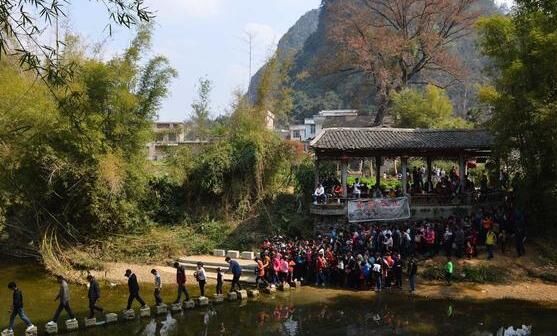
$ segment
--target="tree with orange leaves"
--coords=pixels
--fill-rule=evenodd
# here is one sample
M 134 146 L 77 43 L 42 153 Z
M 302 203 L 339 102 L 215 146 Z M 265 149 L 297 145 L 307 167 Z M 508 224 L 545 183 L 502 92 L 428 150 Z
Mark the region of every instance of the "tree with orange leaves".
M 459 59 L 451 50 L 455 42 L 469 33 L 479 13 L 474 7 L 479 0 L 323 0 L 323 9 L 329 12 L 333 20 L 328 37 L 343 47 L 342 62 L 342 71 L 352 71 L 363 72 L 373 81 L 376 91 L 377 114 L 375 120 L 376 125 L 382 124 L 391 102 L 391 94 L 413 84 L 431 84 L 444 87 L 463 76 L 464 72 Z M 435 75 L 435 82 L 430 75 Z

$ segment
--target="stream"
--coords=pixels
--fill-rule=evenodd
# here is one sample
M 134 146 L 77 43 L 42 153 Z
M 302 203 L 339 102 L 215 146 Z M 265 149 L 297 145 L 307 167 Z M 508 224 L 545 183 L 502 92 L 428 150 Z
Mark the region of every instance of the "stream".
M 165 316 L 106 325 L 65 334 L 70 335 L 112 335 L 116 336 L 143 335 L 182 335 L 186 336 L 209 335 L 355 335 L 521 335 L 502 332 L 510 327 L 520 328 L 524 325 L 532 327 L 531 335 L 557 335 L 557 307 L 527 302 L 503 300 L 495 301 L 453 301 L 416 298 L 397 292 L 384 292 L 377 296 L 369 292 L 349 292 L 338 290 L 303 288 L 286 293 L 278 292 L 272 296 L 262 295 L 259 299 L 240 302 L 227 302 L 211 308 L 205 307 Z M 0 329 L 6 328 L 9 316 L 7 312 L 11 303 L 11 293 L 7 288 L 8 281 L 16 281 L 23 292 L 26 313 L 39 328 L 39 334 L 44 334 L 44 325 L 52 316 L 57 305 L 54 299 L 58 290 L 58 283 L 35 262 L 20 260 L 0 262 Z M 99 303 L 109 312 L 122 312 L 127 300 L 127 287 L 123 285 L 113 286 L 102 284 L 102 297 Z M 81 326 L 87 313 L 87 290 L 85 286 L 71 285 L 71 304 Z M 142 297 L 152 306 L 154 301 L 151 286 L 142 284 Z M 163 288 L 163 297 L 168 304 L 175 298 L 175 287 L 168 285 Z M 64 334 L 64 322 L 67 316 L 63 312 L 59 322 L 60 334 Z M 23 324 L 18 319 L 15 331 L 17 335 L 23 335 Z M 192 288 L 190 292 L 197 292 Z

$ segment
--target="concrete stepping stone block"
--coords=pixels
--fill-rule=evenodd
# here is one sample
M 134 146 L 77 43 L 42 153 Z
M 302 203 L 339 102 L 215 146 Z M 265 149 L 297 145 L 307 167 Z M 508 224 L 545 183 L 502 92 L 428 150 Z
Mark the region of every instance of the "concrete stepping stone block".
M 189 300 L 184 302 L 184 308 L 187 309 L 191 309 L 195 308 L 196 305 L 194 300 Z
M 209 304 L 209 300 L 207 297 L 203 296 L 202 296 L 197 299 L 197 305 L 201 307 L 203 306 L 207 306 Z
M 234 301 L 238 300 L 238 294 L 235 292 L 231 292 L 229 293 L 228 294 L 228 298 L 227 296 L 228 301 Z
M 38 334 L 38 330 L 36 326 L 29 326 L 25 331 L 25 335 L 28 336 L 37 336 Z
M 213 301 L 216 303 L 220 303 L 224 302 L 224 295 L 222 294 L 215 294 L 213 298 Z
M 182 311 L 182 304 L 178 303 L 176 303 L 171 305 L 171 312 L 178 312 Z
M 213 251 L 213 255 L 217 257 L 225 257 L 226 255 L 226 251 L 221 249 L 214 249 Z
M 79 325 L 77 319 L 73 318 L 75 319 L 66 320 L 65 322 L 66 330 L 71 331 L 79 329 Z
M 45 330 L 46 334 L 52 335 L 58 333 L 58 324 L 54 322 L 50 321 L 52 322 L 48 322 L 45 326 Z
M 132 309 L 128 310 L 126 310 L 123 312 L 123 316 L 125 320 L 131 320 L 135 319 L 135 311 Z
M 282 291 L 286 291 L 290 290 L 290 285 L 287 283 L 283 283 L 278 286 L 278 289 Z
M 291 284 L 291 288 L 297 288 L 301 287 L 301 282 L 299 281 L 293 281 Z
M 248 298 L 248 294 L 246 290 L 241 290 L 237 291 L 237 293 L 238 299 L 243 300 L 249 299 Z
M 263 293 L 270 294 L 276 293 L 276 287 L 272 286 L 271 286 L 264 288 L 262 291 Z
M 226 254 L 226 256 L 234 259 L 238 259 L 240 256 L 240 252 L 236 250 L 228 250 Z
M 6 329 L 2 331 L 0 335 L 3 336 L 14 336 L 14 334 L 13 330 L 10 330 Z
M 241 252 L 240 258 L 246 260 L 254 260 L 255 256 L 254 252 L 246 251 L 242 251 L 244 252 Z
M 140 308 L 140 317 L 150 317 L 151 315 L 151 310 L 149 306 L 144 306 L 146 307 Z
M 168 312 L 168 306 L 166 304 L 162 304 L 158 306 L 156 306 L 156 314 L 159 315 L 167 314 Z
M 251 297 L 258 297 L 260 294 L 259 290 L 255 289 L 251 289 L 253 290 L 248 290 L 248 296 Z
M 106 323 L 113 323 L 118 321 L 118 315 L 115 313 L 109 313 L 105 315 L 105 319 Z
M 84 326 L 87 328 L 96 326 L 97 324 L 96 318 L 90 318 L 92 319 L 86 318 L 84 320 Z

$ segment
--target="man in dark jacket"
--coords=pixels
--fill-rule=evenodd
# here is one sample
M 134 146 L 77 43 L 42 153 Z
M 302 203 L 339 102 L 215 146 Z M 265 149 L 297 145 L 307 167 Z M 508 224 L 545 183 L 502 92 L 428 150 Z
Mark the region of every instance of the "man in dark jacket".
M 238 262 L 239 261 L 234 260 L 229 257 L 226 257 L 225 260 L 229 265 L 229 269 L 228 269 L 227 273 L 230 272 L 232 273 L 233 277 L 231 285 L 231 291 L 234 291 L 237 285 L 239 291 L 240 289 L 241 291 L 241 286 L 239 281 L 242 273 L 242 270 Z
M 127 310 L 131 309 L 131 306 L 134 299 L 135 299 L 140 303 L 142 308 L 144 308 L 145 304 L 144 300 L 140 297 L 139 292 L 140 289 L 136 275 L 129 269 L 127 269 L 125 273 L 125 275 L 128 279 L 129 297 L 128 299 Z
M 88 295 L 89 305 L 89 319 L 95 317 L 95 311 L 98 311 L 102 313 L 104 311 L 102 307 L 96 305 L 96 303 L 100 298 L 100 288 L 98 283 L 95 278 L 91 275 L 87 275 L 87 279 L 89 283 Z
M 55 301 L 59 300 L 59 304 L 53 318 L 50 323 L 56 323 L 62 310 L 66 310 L 71 320 L 76 319 L 73 313 L 69 303 L 70 297 L 69 287 L 66 281 L 62 276 L 58 276 L 57 279 L 60 285 L 59 292 L 55 299 Z
M 173 303 L 179 303 L 183 292 L 185 295 L 185 301 L 189 301 L 189 294 L 187 290 L 186 283 L 186 276 L 184 268 L 177 262 L 174 263 L 174 269 L 175 267 L 177 271 L 176 274 L 176 280 L 178 288 L 178 295 L 176 301 Z
M 12 308 L 10 312 L 9 331 L 13 331 L 14 326 L 15 318 L 18 314 L 21 319 L 26 325 L 28 330 L 32 329 L 34 326 L 27 316 L 25 314 L 23 307 L 23 296 L 21 290 L 17 286 L 15 282 L 11 282 L 8 284 L 8 288 L 13 291 L 13 301 Z

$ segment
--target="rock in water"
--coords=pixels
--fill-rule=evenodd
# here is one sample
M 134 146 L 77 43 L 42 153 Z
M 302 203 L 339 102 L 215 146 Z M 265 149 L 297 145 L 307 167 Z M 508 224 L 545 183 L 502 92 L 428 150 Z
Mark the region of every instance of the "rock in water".
M 85 318 L 84 320 L 84 324 L 86 328 L 91 327 L 93 327 L 97 325 L 96 318 L 90 318 L 92 319 Z

